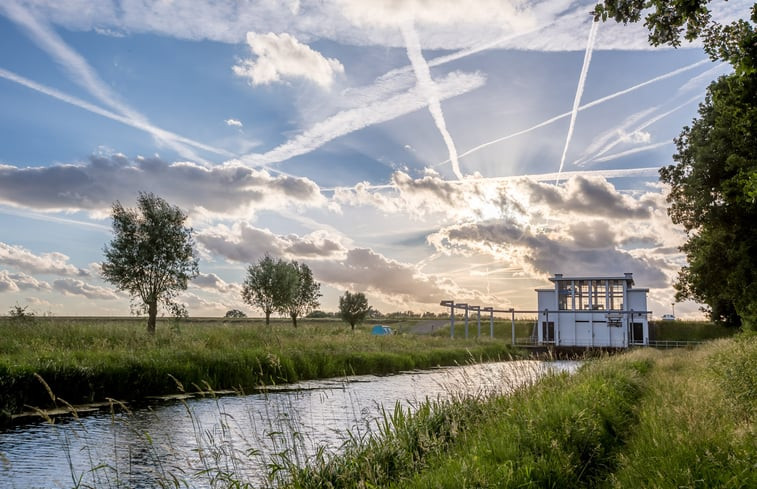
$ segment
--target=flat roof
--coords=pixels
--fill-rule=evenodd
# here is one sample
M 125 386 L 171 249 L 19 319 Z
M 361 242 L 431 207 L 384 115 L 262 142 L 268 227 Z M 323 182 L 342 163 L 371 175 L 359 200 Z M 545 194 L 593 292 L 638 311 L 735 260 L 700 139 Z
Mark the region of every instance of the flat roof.
M 622 276 L 564 276 L 561 274 L 556 274 L 552 277 L 549 278 L 550 281 L 555 282 L 559 281 L 578 280 L 621 280 L 628 281 L 632 286 L 634 283 L 632 273 L 627 273 Z

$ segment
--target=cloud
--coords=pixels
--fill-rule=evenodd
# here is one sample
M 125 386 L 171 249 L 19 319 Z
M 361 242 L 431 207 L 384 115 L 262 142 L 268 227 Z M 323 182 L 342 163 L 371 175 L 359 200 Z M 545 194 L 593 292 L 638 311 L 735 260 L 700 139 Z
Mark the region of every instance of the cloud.
M 367 291 L 392 303 L 415 304 L 436 304 L 444 297 L 459 294 L 460 289 L 451 279 L 421 273 L 412 265 L 395 261 L 366 248 L 347 248 L 337 240 L 320 231 L 303 236 L 289 235 L 277 235 L 267 230 L 255 228 L 246 223 L 237 223 L 230 228 L 221 226 L 197 234 L 197 241 L 211 252 L 236 262 L 255 263 L 266 253 L 274 257 L 304 261 L 310 266 L 316 279 L 336 288 Z M 476 292 L 468 292 L 472 297 Z
M 29 275 L 22 273 L 10 273 L 5 270 L 0 270 L 0 291 L 15 292 L 21 290 L 33 290 L 40 291 L 51 290 L 52 288 L 49 283 L 37 280 L 37 279 Z
M 588 236 L 551 235 L 541 231 L 534 231 L 529 227 L 523 228 L 505 220 L 490 221 L 449 226 L 429 236 L 428 240 L 438 251 L 449 255 L 454 254 L 468 255 L 486 254 L 509 264 L 518 264 L 523 267 L 526 273 L 538 276 L 545 276 L 557 273 L 577 275 L 608 275 L 632 272 L 639 283 L 650 287 L 668 287 L 668 271 L 675 268 L 672 264 L 656 257 L 633 253 L 618 248 L 616 235 L 603 229 L 612 226 L 605 221 L 579 226 L 574 230 L 588 232 Z
M 604 178 L 594 177 L 571 176 L 562 187 L 541 183 L 528 179 L 523 179 L 520 184 L 528 193 L 531 204 L 541 205 L 558 212 L 565 212 L 593 216 L 600 216 L 618 219 L 642 219 L 650 217 L 650 210 L 646 202 L 638 202 L 620 193 L 608 182 Z
M 225 294 L 226 293 L 240 293 L 241 289 L 240 284 L 227 283 L 214 273 L 207 274 L 201 273 L 192 280 L 191 284 L 196 287 Z
M 13 268 L 34 273 L 62 275 L 65 276 L 89 276 L 88 272 L 68 263 L 69 257 L 61 253 L 55 252 L 37 255 L 22 247 L 7 244 L 0 241 L 0 264 Z
M 170 163 L 156 157 L 150 158 L 138 157 L 131 161 L 123 155 L 116 154 L 111 156 L 92 156 L 88 163 L 25 168 L 0 165 L 0 203 L 46 211 L 71 210 L 84 210 L 99 213 L 107 212 L 114 201 L 133 202 L 139 191 L 151 191 L 180 207 L 224 215 L 247 215 L 255 209 L 283 208 L 289 206 L 319 206 L 325 203 L 318 186 L 307 178 L 284 176 L 273 176 L 266 171 L 250 169 L 234 161 L 209 169 L 195 164 L 182 162 Z
M 226 119 L 225 122 L 227 126 L 235 127 L 239 127 L 239 128 L 243 127 L 243 123 L 241 121 L 231 118 L 230 119 Z
M 344 67 L 337 59 L 325 57 L 289 34 L 285 33 L 278 35 L 274 33 L 262 34 L 248 32 L 246 38 L 248 45 L 258 58 L 242 60 L 240 64 L 233 66 L 233 72 L 238 76 L 248 79 L 251 85 L 264 85 L 279 81 L 283 78 L 301 78 L 311 81 L 324 88 L 329 88 L 332 84 L 336 75 L 344 73 Z
M 233 261 L 245 263 L 255 263 L 266 254 L 286 259 L 305 260 L 323 260 L 343 257 L 347 251 L 340 238 L 331 236 L 326 231 L 317 231 L 303 236 L 291 235 L 277 235 L 266 229 L 257 228 L 246 222 L 238 222 L 229 227 L 225 225 L 220 225 L 204 230 L 196 234 L 196 240 L 209 251 Z
M 106 288 L 92 285 L 76 279 L 62 279 L 53 281 L 53 289 L 65 295 L 74 296 L 83 296 L 89 299 L 100 300 L 117 300 L 118 297 L 114 291 Z

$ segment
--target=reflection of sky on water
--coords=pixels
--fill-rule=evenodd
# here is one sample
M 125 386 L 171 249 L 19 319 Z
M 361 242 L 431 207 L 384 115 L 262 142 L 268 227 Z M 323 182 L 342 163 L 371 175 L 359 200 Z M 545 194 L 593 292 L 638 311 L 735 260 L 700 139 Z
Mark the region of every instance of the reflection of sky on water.
M 410 409 L 426 399 L 448 399 L 454 395 L 482 395 L 507 391 L 550 369 L 571 370 L 578 365 L 574 362 L 545 363 L 530 361 L 518 361 L 445 368 L 382 377 L 362 376 L 307 382 L 279 387 L 258 394 L 189 400 L 186 404 L 177 402 L 149 407 L 129 414 L 97 414 L 78 419 L 59 419 L 55 425 L 39 424 L 23 426 L 0 434 L 0 488 L 72 488 L 79 479 L 98 487 L 117 487 L 148 488 L 157 486 L 156 481 L 173 477 L 188 481 L 192 487 L 210 487 L 209 476 L 195 476 L 205 468 L 216 468 L 261 482 L 274 453 L 280 453 L 301 463 L 321 445 L 336 451 L 349 434 L 362 437 L 374 427 L 383 407 L 391 412 L 397 402 Z

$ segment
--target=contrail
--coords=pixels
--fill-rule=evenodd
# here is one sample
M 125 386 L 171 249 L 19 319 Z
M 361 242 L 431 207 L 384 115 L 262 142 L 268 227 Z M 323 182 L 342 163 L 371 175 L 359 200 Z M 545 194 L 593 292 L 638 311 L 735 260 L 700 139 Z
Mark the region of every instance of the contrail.
M 410 60 L 417 79 L 419 89 L 428 97 L 428 108 L 437 127 L 443 138 L 448 150 L 453 172 L 461 181 L 464 177 L 460 169 L 457 153 L 453 140 L 447 129 L 441 106 L 438 92 L 436 86 L 431 77 L 429 66 L 423 57 L 420 42 L 414 27 L 411 22 L 402 25 L 402 33 L 406 44 L 408 57 Z
M 595 100 L 579 107 L 579 111 L 590 108 L 631 92 L 639 89 L 656 82 L 661 81 L 710 62 L 708 58 L 694 63 L 642 82 L 638 84 Z M 511 134 L 483 143 L 468 150 L 458 155 L 459 159 L 492 145 L 532 131 L 550 124 L 570 115 L 572 112 L 565 112 L 533 126 Z M 433 166 L 438 166 L 450 162 L 446 160 Z
M 143 121 L 118 114 L 88 102 L 33 81 L 4 69 L 0 68 L 0 77 L 64 102 L 107 118 L 144 131 L 158 138 L 165 140 L 172 140 L 204 150 L 228 157 L 235 156 L 226 150 L 213 147 L 187 138 L 160 128 Z
M 701 100 L 701 95 L 697 94 L 684 102 L 672 108 L 645 121 L 630 132 L 633 133 L 644 129 L 684 107 L 694 102 Z M 616 138 L 614 141 L 608 144 L 592 157 L 587 159 L 588 162 L 594 160 L 599 161 L 604 161 L 599 158 L 623 141 L 622 138 Z
M 563 169 L 568 148 L 572 137 L 579 108 L 581 96 L 582 96 L 589 67 L 598 25 L 598 22 L 593 21 L 590 31 L 580 76 L 576 93 L 574 100 L 568 132 L 558 171 L 558 176 L 555 183 L 559 183 L 559 176 Z

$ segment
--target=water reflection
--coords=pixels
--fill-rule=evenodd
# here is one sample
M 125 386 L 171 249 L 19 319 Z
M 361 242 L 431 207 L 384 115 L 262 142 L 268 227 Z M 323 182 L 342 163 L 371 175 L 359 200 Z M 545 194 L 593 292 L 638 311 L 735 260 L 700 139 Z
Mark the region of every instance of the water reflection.
M 577 368 L 577 362 L 552 362 L 518 361 L 435 369 L 384 377 L 362 376 L 300 383 L 253 395 L 198 399 L 154 406 L 125 414 L 97 414 L 78 419 L 59 419 L 55 425 L 37 424 L 19 427 L 0 435 L 0 488 L 68 488 L 83 484 L 96 487 L 150 488 L 159 486 L 158 481 L 178 479 L 198 488 L 211 487 L 213 478 L 228 473 L 262 486 L 278 456 L 302 463 L 320 447 L 337 451 L 348 436 L 361 437 L 374 429 L 384 407 L 390 411 L 397 402 L 411 409 L 426 399 L 448 400 L 451 396 L 485 395 L 508 391 L 551 370 L 571 370 Z

